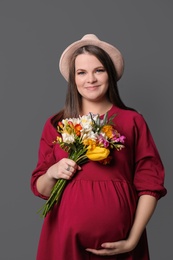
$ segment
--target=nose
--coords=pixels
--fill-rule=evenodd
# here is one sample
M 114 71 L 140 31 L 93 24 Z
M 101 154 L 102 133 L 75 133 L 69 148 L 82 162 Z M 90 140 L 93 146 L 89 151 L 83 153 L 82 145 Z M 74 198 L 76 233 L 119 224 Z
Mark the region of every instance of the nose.
M 96 78 L 94 73 L 88 73 L 88 78 L 87 79 L 88 83 L 92 83 L 96 81 Z

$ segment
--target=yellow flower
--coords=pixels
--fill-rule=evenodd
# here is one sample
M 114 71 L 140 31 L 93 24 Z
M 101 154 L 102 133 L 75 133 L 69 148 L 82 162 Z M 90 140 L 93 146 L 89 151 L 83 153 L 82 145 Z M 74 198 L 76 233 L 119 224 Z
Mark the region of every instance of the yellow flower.
M 96 141 L 92 139 L 85 139 L 84 138 L 83 143 L 85 146 L 89 146 L 89 148 L 90 150 L 95 148 L 96 146 Z
M 99 161 L 104 159 L 107 158 L 110 152 L 110 150 L 103 147 L 96 146 L 94 149 L 90 149 L 92 148 L 89 146 L 87 151 L 86 154 L 86 155 L 90 160 L 95 161 Z
M 101 129 L 102 132 L 105 133 L 108 138 L 112 138 L 113 134 L 113 126 L 111 125 L 104 125 Z

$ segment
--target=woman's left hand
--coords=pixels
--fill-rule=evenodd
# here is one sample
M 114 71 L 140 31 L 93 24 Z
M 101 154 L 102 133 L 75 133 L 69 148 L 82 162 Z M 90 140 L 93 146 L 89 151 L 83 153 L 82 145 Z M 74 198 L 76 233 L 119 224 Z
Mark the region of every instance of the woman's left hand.
M 104 256 L 116 255 L 117 254 L 126 253 L 132 251 L 134 248 L 130 242 L 131 241 L 125 240 L 120 240 L 122 241 L 112 242 L 108 242 L 104 243 L 101 245 L 103 249 L 95 249 L 87 248 L 86 251 L 90 252 L 97 255 Z
M 123 240 L 115 242 L 106 242 L 101 245 L 102 249 L 96 249 L 88 248 L 86 249 L 87 251 L 97 255 L 104 256 L 114 255 L 118 254 L 125 253 L 132 251 L 136 246 L 147 224 L 155 209 L 157 202 L 156 198 L 153 196 L 147 195 L 143 195 L 139 198 L 135 216 L 134 222 L 129 234 L 129 236 L 127 240 Z

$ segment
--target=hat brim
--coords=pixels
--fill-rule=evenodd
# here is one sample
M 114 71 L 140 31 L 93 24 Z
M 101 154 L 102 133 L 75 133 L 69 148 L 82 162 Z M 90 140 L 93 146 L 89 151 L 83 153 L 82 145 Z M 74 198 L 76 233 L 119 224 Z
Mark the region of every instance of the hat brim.
M 101 41 L 98 39 L 82 39 L 80 40 L 75 42 L 70 45 L 65 49 L 60 58 L 59 64 L 59 68 L 61 73 L 66 80 L 68 81 L 69 75 L 69 64 L 73 54 L 77 49 L 83 46 L 88 45 L 92 45 L 97 46 L 104 50 L 104 51 L 108 53 L 114 64 L 117 74 L 117 79 L 118 81 L 121 77 L 123 73 L 124 69 L 124 61 L 122 55 L 118 49 L 112 45 L 103 41 Z

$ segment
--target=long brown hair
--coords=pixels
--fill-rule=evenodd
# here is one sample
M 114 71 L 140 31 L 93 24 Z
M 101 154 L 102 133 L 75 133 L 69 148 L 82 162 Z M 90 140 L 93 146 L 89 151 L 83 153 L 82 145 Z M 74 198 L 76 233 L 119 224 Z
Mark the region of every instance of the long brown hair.
M 126 106 L 121 99 L 119 93 L 117 83 L 117 75 L 116 70 L 112 61 L 109 55 L 102 49 L 96 46 L 91 45 L 88 45 L 81 47 L 75 51 L 70 62 L 69 69 L 69 77 L 68 86 L 64 108 L 56 115 L 54 117 L 52 120 L 53 126 L 57 125 L 57 122 L 63 119 L 63 118 L 78 117 L 80 113 L 82 104 L 82 99 L 80 94 L 77 89 L 75 81 L 75 60 L 78 55 L 85 53 L 89 53 L 95 56 L 103 65 L 108 74 L 109 80 L 109 86 L 107 94 L 107 96 L 110 102 L 118 107 L 126 110 L 129 109 L 133 109 Z

